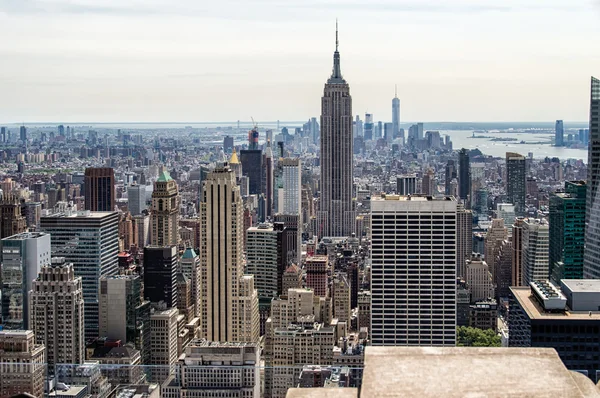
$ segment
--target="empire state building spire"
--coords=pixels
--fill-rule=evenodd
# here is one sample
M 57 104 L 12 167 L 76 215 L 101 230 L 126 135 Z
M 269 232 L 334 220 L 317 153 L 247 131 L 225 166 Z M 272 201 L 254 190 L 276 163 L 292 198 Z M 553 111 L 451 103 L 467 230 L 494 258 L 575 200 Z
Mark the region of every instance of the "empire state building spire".
M 339 83 L 344 84 L 347 82 L 343 78 L 341 72 L 340 59 L 340 55 L 338 49 L 339 45 L 338 34 L 338 23 L 336 19 L 336 46 L 334 54 L 334 60 L 332 74 L 330 78 L 328 79 L 327 83 Z

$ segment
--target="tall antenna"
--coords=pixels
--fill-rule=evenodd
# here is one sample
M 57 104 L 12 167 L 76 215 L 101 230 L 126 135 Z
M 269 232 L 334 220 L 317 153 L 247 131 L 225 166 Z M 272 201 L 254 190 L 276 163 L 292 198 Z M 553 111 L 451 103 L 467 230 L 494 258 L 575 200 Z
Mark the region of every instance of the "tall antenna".
M 395 98 L 397 98 L 397 84 L 395 84 Z
M 338 50 L 339 43 L 338 38 L 338 20 L 336 17 L 336 53 Z

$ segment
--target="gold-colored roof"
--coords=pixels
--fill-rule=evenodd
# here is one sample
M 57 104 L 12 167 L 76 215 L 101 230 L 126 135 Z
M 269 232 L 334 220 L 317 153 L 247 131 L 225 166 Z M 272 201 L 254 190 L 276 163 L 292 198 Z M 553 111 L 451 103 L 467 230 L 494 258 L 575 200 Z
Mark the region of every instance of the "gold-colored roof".
M 235 148 L 234 148 L 232 152 L 231 159 L 230 157 L 229 163 L 232 164 L 239 164 L 240 162 L 237 155 Z

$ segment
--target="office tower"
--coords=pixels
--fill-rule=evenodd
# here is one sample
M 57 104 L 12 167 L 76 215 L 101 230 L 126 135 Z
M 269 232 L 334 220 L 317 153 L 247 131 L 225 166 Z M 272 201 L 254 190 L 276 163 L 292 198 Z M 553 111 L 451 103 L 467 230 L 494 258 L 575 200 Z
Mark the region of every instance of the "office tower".
M 515 207 L 513 204 L 505 203 L 498 203 L 496 209 L 496 218 L 500 219 L 500 218 L 504 220 L 504 224 L 507 226 L 512 226 L 515 222 L 516 216 L 515 211 Z
M 5 193 L 0 202 L 1 233 L 0 238 L 4 238 L 16 235 L 26 231 L 26 222 L 25 217 L 22 216 L 22 209 L 18 197 L 14 195 Z M 5 189 L 4 192 L 8 192 Z
M 495 268 L 494 262 L 500 248 L 500 246 L 504 240 L 508 238 L 508 232 L 503 219 L 493 219 L 491 224 L 485 236 L 484 243 L 484 253 L 485 259 L 490 269 L 490 272 L 493 274 Z
M 393 129 L 393 123 L 384 123 L 383 126 L 383 137 L 378 137 L 378 139 L 380 138 L 384 138 L 388 143 L 392 143 L 395 137 L 394 138 Z
M 528 286 L 531 282 L 547 280 L 549 276 L 549 225 L 545 219 L 525 219 L 523 224 L 522 241 L 522 281 L 523 285 Z
M 132 216 L 133 244 L 137 246 L 140 250 L 150 243 L 150 216 L 146 214 L 140 214 L 142 215 Z
M 409 197 L 393 195 L 371 199 L 371 230 L 372 238 L 371 261 L 371 282 L 372 302 L 371 327 L 372 345 L 419 345 L 454 346 L 456 338 L 455 323 L 456 319 L 457 203 L 454 198 L 433 198 L 425 196 L 413 196 Z M 419 309 L 417 313 L 410 309 Z
M 146 202 L 146 186 L 134 184 L 127 188 L 128 204 L 128 209 L 132 216 L 141 215 L 142 211 L 147 209 Z
M 192 302 L 194 306 L 194 317 L 201 317 L 201 288 L 202 284 L 200 264 L 200 258 L 193 249 L 187 247 L 182 256 L 180 262 L 180 266 L 181 270 L 186 277 L 190 279 L 191 283 L 191 290 Z
M 461 278 L 457 278 L 457 309 L 456 326 L 469 326 L 470 304 L 471 303 L 469 290 L 465 280 Z
M 587 186 L 585 181 L 566 181 L 564 192 L 555 193 L 550 196 L 549 219 L 550 236 L 549 255 L 550 278 L 557 283 L 562 279 L 583 279 L 583 268 L 585 233 L 585 222 L 586 194 Z
M 2 266 L 0 270 L 2 299 L 2 327 L 5 329 L 18 330 L 31 329 L 30 322 L 31 308 L 28 299 L 28 293 L 32 288 L 32 282 L 40 272 L 43 266 L 50 264 L 51 249 L 50 240 L 50 235 L 43 233 L 22 233 L 1 240 Z
M 501 298 L 509 297 L 509 287 L 512 286 L 512 270 L 513 266 L 512 261 L 512 251 L 513 253 L 512 242 L 509 240 L 503 240 L 500 245 L 499 249 L 494 261 L 493 280 L 494 284 L 496 287 L 496 297 Z
M 212 342 L 204 340 L 194 340 L 186 347 L 185 352 L 179 359 L 177 366 L 178 371 L 162 385 L 162 396 L 175 398 L 186 397 L 219 398 L 223 396 L 253 398 L 261 398 L 260 346 L 256 343 L 244 343 Z
M 144 298 L 154 303 L 164 302 L 168 308 L 177 307 L 177 280 L 176 276 L 178 265 L 178 255 L 177 246 L 148 246 L 144 248 L 144 260 L 143 264 L 144 270 Z
M 471 294 L 471 303 L 475 303 L 481 301 L 494 297 L 494 290 L 491 272 L 489 266 L 482 258 L 480 254 L 474 254 L 466 263 L 465 281 Z
M 393 100 L 392 101 L 392 113 L 393 133 L 393 137 L 394 139 L 398 137 L 399 136 L 400 114 L 400 101 L 397 96 L 397 88 L 396 86 L 395 92 L 395 96 Z
M 285 227 L 286 233 L 285 237 L 286 241 L 285 252 L 284 250 L 286 264 L 293 263 L 299 263 L 301 259 L 302 249 L 302 221 L 300 215 L 276 214 L 274 218 L 274 225 L 281 224 Z
M 555 146 L 564 146 L 564 129 L 563 120 L 556 120 L 555 129 Z
M 98 337 L 99 313 L 98 295 L 99 291 L 99 279 L 105 275 L 113 275 L 118 273 L 118 259 L 119 245 L 118 230 L 119 214 L 115 212 L 74 212 L 70 211 L 54 213 L 41 218 L 41 230 L 51 235 L 51 246 L 53 256 L 64 257 L 66 262 L 73 263 L 75 276 L 82 276 L 85 313 L 85 335 L 86 341 Z
M 242 166 L 237 155 L 235 148 L 233 148 L 231 156 L 229 161 L 229 165 L 230 167 L 234 173 L 237 182 L 239 183 L 243 175 Z M 201 185 L 200 183 L 200 187 L 201 189 Z
M 100 277 L 99 314 L 99 337 L 114 340 L 120 340 L 123 344 L 131 342 L 140 353 L 142 364 L 150 363 L 150 302 L 142 299 L 142 278 L 138 275 L 113 275 Z
M 291 215 L 301 215 L 301 197 L 302 189 L 301 178 L 302 168 L 300 159 L 294 159 L 286 158 L 279 161 L 282 167 L 283 193 L 283 208 L 281 212 L 282 214 Z
M 178 221 L 180 210 L 180 198 L 177 184 L 167 171 L 163 170 L 154 185 L 152 196 L 151 223 L 151 244 L 157 246 L 166 246 L 177 245 L 179 240 Z
M 469 203 L 468 199 L 470 198 L 471 194 L 471 173 L 469 151 L 464 148 L 459 151 L 459 195 L 461 199 L 465 201 L 465 203 Z
M 231 136 L 228 135 L 224 137 L 223 142 L 223 148 L 225 153 L 230 153 L 233 151 L 234 147 L 234 138 Z
M 473 222 L 473 215 L 471 210 L 466 210 L 462 204 L 457 204 L 457 238 L 456 245 L 457 243 L 456 251 L 457 255 L 456 272 L 458 276 L 463 277 L 465 276 L 464 270 L 466 261 L 470 259 L 473 251 L 473 234 L 472 230 Z
M 37 231 L 39 229 L 39 225 L 42 209 L 41 203 L 37 202 L 27 202 L 22 206 L 23 215 L 26 221 L 26 228 L 31 232 Z
M 266 210 L 266 217 L 272 218 L 273 214 L 273 210 L 274 182 L 273 176 L 274 172 L 273 155 L 270 141 L 267 141 L 267 146 L 265 152 L 265 188 Z
M 517 153 L 507 152 L 506 155 L 506 166 L 507 170 L 506 181 L 507 201 L 515 205 L 515 214 L 522 217 L 526 211 L 525 203 L 526 195 L 526 158 Z
M 549 347 L 554 348 L 567 368 L 585 374 L 597 384 L 600 380 L 600 375 L 597 358 L 595 354 L 600 344 L 600 334 L 597 330 L 600 326 L 600 313 L 597 308 L 600 297 L 600 281 L 589 279 L 585 280 L 562 280 L 560 287 L 547 281 L 536 282 L 527 287 L 511 287 L 511 297 L 508 314 L 509 338 L 509 347 Z
M 317 144 L 319 140 L 319 125 L 315 116 L 310 119 L 310 132 L 312 139 L 313 144 Z
M 448 160 L 445 170 L 445 195 L 451 195 L 451 191 L 452 191 L 451 185 L 452 181 L 458 178 L 457 170 L 456 168 L 455 161 L 453 160 Z
M 320 162 L 321 182 L 320 208 L 318 220 L 319 236 L 349 236 L 354 232 L 355 218 L 353 199 L 353 149 L 352 126 L 352 103 L 348 83 L 342 78 L 336 28 L 336 49 L 334 53 L 334 61 L 333 72 L 325 85 L 322 101 Z
M 194 320 L 195 307 L 192 298 L 192 286 L 191 279 L 179 270 L 176 274 L 176 278 L 177 284 L 176 283 L 177 293 L 177 307 L 179 311 L 180 316 L 182 316 L 186 324 L 188 324 Z
M 435 180 L 434 173 L 432 169 L 428 169 L 424 174 L 422 180 L 422 188 L 421 190 L 423 194 L 429 196 L 433 196 L 435 193 Z
M 64 258 L 52 258 L 52 265 L 44 265 L 32 284 L 32 288 L 29 294 L 29 301 L 31 310 L 30 319 L 30 329 L 35 333 L 35 342 L 46 347 L 46 355 L 49 373 L 54 374 L 54 364 L 82 364 L 85 359 L 84 320 L 84 306 L 82 278 L 75 276 L 72 264 L 65 262 Z
M 149 377 L 151 381 L 161 384 L 171 375 L 175 373 L 178 354 L 178 317 L 179 313 L 177 308 L 169 308 L 167 309 L 157 309 L 150 315 L 150 327 L 151 331 L 150 336 L 151 341 L 150 345 L 151 349 L 150 362 Z
M 41 344 L 35 342 L 34 333 L 30 330 L 19 330 L 17 331 L 0 331 L 0 362 L 3 366 L 0 379 L 0 396 L 5 397 L 20 396 L 24 394 L 29 394 L 35 397 L 40 397 L 44 396 L 44 379 L 46 374 L 45 355 L 45 347 Z
M 365 113 L 364 134 L 364 141 L 368 141 L 372 140 L 374 136 L 373 133 L 374 126 L 373 121 L 373 115 L 369 113 Z
M 310 256 L 306 258 L 305 266 L 306 274 L 306 286 L 314 291 L 315 296 L 325 297 L 329 297 L 328 274 L 329 270 L 328 257 L 323 255 L 318 255 L 314 256 Z
M 417 193 L 417 177 L 413 175 L 407 175 L 403 176 L 397 177 L 397 182 L 396 193 L 400 195 L 411 195 Z
M 85 173 L 84 187 L 85 193 L 85 210 L 96 211 L 115 211 L 116 197 L 114 172 L 113 168 L 86 168 Z
M 584 263 L 584 278 L 592 278 L 596 279 L 600 278 L 600 263 L 598 260 L 600 257 L 600 200 L 598 197 L 598 187 L 600 179 L 600 81 L 592 76 L 591 85 L 590 116 L 589 129 L 588 163 L 586 203 L 586 221 Z
M 258 144 L 259 138 L 259 132 L 257 127 L 255 126 L 254 128 L 248 131 L 248 149 L 251 150 L 258 150 L 259 148 Z
M 201 208 L 202 228 L 205 232 L 202 236 L 201 261 L 203 283 L 202 288 L 202 323 L 205 337 L 211 341 L 236 342 L 240 341 L 257 342 L 259 338 L 259 325 L 258 294 L 254 288 L 253 276 L 244 276 L 243 247 L 244 236 L 243 223 L 243 203 L 232 171 L 226 166 L 217 168 L 209 174 L 203 188 Z M 242 323 L 241 318 L 249 313 L 251 318 Z M 242 292 L 251 288 L 253 291 Z M 247 292 L 250 296 L 243 296 Z
M 287 297 L 287 293 L 289 289 L 297 289 L 302 288 L 302 271 L 298 265 L 292 263 L 285 271 L 282 277 L 282 295 Z
M 28 138 L 27 132 L 27 128 L 24 126 L 20 126 L 20 136 L 19 136 L 21 141 L 26 142 Z
M 351 289 L 346 276 L 342 274 L 337 274 L 334 278 L 332 285 L 333 316 L 340 322 L 349 322 L 351 318 Z
M 525 220 L 524 218 L 518 217 L 512 226 L 512 261 L 511 286 L 524 286 L 523 279 L 523 269 L 522 265 L 523 261 L 522 253 L 523 245 L 523 231 Z
M 259 148 L 255 150 L 240 150 L 240 158 L 242 166 L 242 171 L 244 176 L 248 177 L 249 193 L 251 195 L 259 195 L 262 193 L 263 185 L 263 159 L 262 152 Z

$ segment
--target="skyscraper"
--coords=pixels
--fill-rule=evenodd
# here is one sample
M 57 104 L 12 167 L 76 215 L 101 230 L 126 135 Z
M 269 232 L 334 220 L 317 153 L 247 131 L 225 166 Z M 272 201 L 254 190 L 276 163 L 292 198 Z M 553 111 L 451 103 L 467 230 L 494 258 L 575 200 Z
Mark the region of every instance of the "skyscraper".
M 29 297 L 31 312 L 31 324 L 29 328 L 35 333 L 35 342 L 45 346 L 49 373 L 53 375 L 55 368 L 51 365 L 60 364 L 80 364 L 84 362 L 85 358 L 84 319 L 84 306 L 82 278 L 75 276 L 72 264 L 66 262 L 64 258 L 52 258 L 52 265 L 44 265 L 38 276 L 33 282 Z
M 515 205 L 515 214 L 522 217 L 525 213 L 526 185 L 526 158 L 518 153 L 506 152 L 506 166 L 507 170 L 506 181 L 507 201 Z
M 564 192 L 553 193 L 550 197 L 549 217 L 550 231 L 550 255 L 549 259 L 550 275 L 554 282 L 559 284 L 561 279 L 583 279 L 583 264 L 585 233 L 585 225 L 586 185 L 585 181 L 566 181 Z
M 325 84 L 322 100 L 321 131 L 320 161 L 321 183 L 320 208 L 318 220 L 318 236 L 350 236 L 354 230 L 355 216 L 353 205 L 353 170 L 352 103 L 348 83 L 342 77 L 338 47 L 337 26 L 336 27 L 336 46 L 332 74 Z
M 556 120 L 555 129 L 555 146 L 564 146 L 564 127 L 563 120 Z
M 156 303 L 163 301 L 169 308 L 173 307 L 177 307 L 177 280 L 176 276 L 177 272 L 178 260 L 177 246 L 146 246 L 144 249 L 144 297 L 151 302 Z
M 266 210 L 266 217 L 272 218 L 273 214 L 273 207 L 274 185 L 274 170 L 273 155 L 271 147 L 271 142 L 267 140 L 267 146 L 265 152 L 265 188 Z
M 451 184 L 454 179 L 457 179 L 458 175 L 455 162 L 454 160 L 448 160 L 445 170 L 445 195 L 451 195 Z
M 18 197 L 12 194 L 7 193 L 4 194 L 0 203 L 0 211 L 1 231 L 0 238 L 4 238 L 16 235 L 26 231 L 26 220 L 22 213 L 22 209 Z
M 30 329 L 30 304 L 28 300 L 28 293 L 32 288 L 32 282 L 39 274 L 43 266 L 50 264 L 51 248 L 49 235 L 45 233 L 22 233 L 1 240 L 2 258 L 2 266 L 0 272 L 2 299 L 2 328 L 15 330 L 24 329 Z
M 113 168 L 86 168 L 85 173 L 84 187 L 85 191 L 85 210 L 98 211 L 114 211 L 116 203 L 115 194 L 115 181 Z
M 217 168 L 209 174 L 203 187 L 201 207 L 202 230 L 201 265 L 203 278 L 202 293 L 202 327 L 206 338 L 211 341 L 236 342 L 257 342 L 259 337 L 258 293 L 254 288 L 254 276 L 244 276 L 243 249 L 244 234 L 243 225 L 243 205 L 239 188 L 236 184 L 233 172 L 226 166 Z
M 281 161 L 282 168 L 283 196 L 283 208 L 279 210 L 282 214 L 293 215 L 301 215 L 301 195 L 302 191 L 301 176 L 301 159 L 294 159 L 286 158 Z
M 141 185 L 135 184 L 127 187 L 128 203 L 128 209 L 132 216 L 140 215 L 142 211 L 147 208 L 146 203 L 146 185 Z
M 393 135 L 393 139 L 397 138 L 399 136 L 400 114 L 400 101 L 397 96 L 397 86 L 396 86 L 394 99 L 392 101 L 392 113 Z
M 373 120 L 373 115 L 369 113 L 365 113 L 364 134 L 364 141 L 368 141 L 373 139 L 373 131 L 374 127 Z
M 371 264 L 371 294 L 372 298 L 371 325 L 372 346 L 413 345 L 454 346 L 456 341 L 456 288 L 457 202 L 452 198 L 435 198 L 424 196 L 404 196 L 390 195 L 385 197 L 372 199 L 371 231 L 372 235 Z
M 600 263 L 598 260 L 600 257 L 600 197 L 598 194 L 598 186 L 600 182 L 600 80 L 592 76 L 591 83 L 590 118 L 589 127 L 588 167 L 587 180 L 586 207 L 586 222 L 584 264 L 584 278 L 592 278 L 596 279 L 600 278 Z
M 459 152 L 459 195 L 461 199 L 465 201 L 465 204 L 470 204 L 469 199 L 471 195 L 471 174 L 469 152 L 463 147 Z
M 180 198 L 177 184 L 166 170 L 163 170 L 154 185 L 152 196 L 151 229 L 151 244 L 157 246 L 166 246 L 177 245 L 179 240 L 178 222 L 178 218 L 180 210 Z
M 86 340 L 98 337 L 99 319 L 99 305 L 98 301 L 99 287 L 99 279 L 105 275 L 113 275 L 118 273 L 118 259 L 119 245 L 118 230 L 119 214 L 115 212 L 76 212 L 69 211 L 55 213 L 41 218 L 41 230 L 51 235 L 52 255 L 59 257 L 64 257 L 67 262 L 73 263 L 75 276 L 82 276 L 83 292 L 85 307 L 85 332 Z
M 544 219 L 525 219 L 523 224 L 522 247 L 522 283 L 526 286 L 535 281 L 544 281 L 548 279 L 549 275 L 549 227 L 548 222 Z
M 473 234 L 472 230 L 473 222 L 473 215 L 471 210 L 466 210 L 463 204 L 457 204 L 457 247 L 456 251 L 457 255 L 457 260 L 456 271 L 458 277 L 465 277 L 465 267 L 466 261 L 471 259 L 471 255 L 473 251 Z

